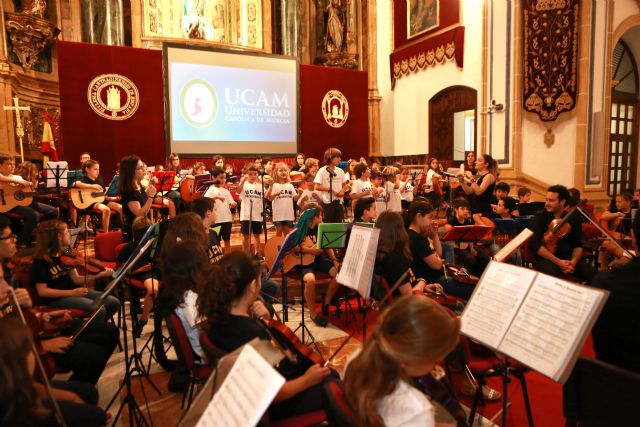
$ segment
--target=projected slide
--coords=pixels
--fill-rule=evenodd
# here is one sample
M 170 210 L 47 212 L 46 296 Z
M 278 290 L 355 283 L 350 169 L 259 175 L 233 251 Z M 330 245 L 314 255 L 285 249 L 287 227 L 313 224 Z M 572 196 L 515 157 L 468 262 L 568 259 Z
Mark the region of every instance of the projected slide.
M 228 154 L 255 154 L 259 153 L 288 154 L 297 152 L 298 132 L 298 65 L 295 59 L 279 57 L 248 55 L 206 50 L 170 47 L 165 47 L 167 98 L 170 127 L 169 143 L 171 152 L 199 154 L 215 153 Z

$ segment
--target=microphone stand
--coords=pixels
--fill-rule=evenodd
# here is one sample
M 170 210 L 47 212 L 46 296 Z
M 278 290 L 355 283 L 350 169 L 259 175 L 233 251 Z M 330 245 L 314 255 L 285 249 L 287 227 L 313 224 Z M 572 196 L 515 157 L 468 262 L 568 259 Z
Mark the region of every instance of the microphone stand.
M 265 244 L 266 244 L 267 238 L 266 214 L 266 205 L 267 201 L 265 197 L 265 192 L 264 181 L 265 171 L 263 167 L 259 170 L 261 185 L 261 193 L 262 203 L 263 207 L 262 212 L 263 234 L 264 233 Z M 260 248 L 257 248 L 257 252 L 259 252 Z
M 249 199 L 250 206 L 249 233 L 249 255 L 252 255 L 252 244 L 253 236 L 252 221 L 253 199 Z

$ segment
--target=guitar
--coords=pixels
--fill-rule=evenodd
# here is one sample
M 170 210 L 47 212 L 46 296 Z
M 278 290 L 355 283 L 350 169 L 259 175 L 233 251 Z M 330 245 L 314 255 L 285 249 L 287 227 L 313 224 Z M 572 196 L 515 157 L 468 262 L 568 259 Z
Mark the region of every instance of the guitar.
M 302 253 L 302 258 L 298 252 L 290 251 L 284 258 L 282 262 L 284 273 L 289 272 L 294 267 L 298 265 L 306 266 L 312 264 L 315 259 L 315 255 L 308 253 Z M 265 254 L 265 262 L 266 266 L 271 267 L 275 261 L 284 241 L 284 236 L 277 236 L 269 239 L 267 241 L 264 248 Z M 309 237 L 306 237 L 302 244 L 302 248 L 310 248 L 315 246 Z
M 187 204 L 195 200 L 200 198 L 204 196 L 205 191 L 194 191 L 195 178 L 192 176 L 185 176 L 180 183 L 180 191 L 181 197 Z
M 69 190 L 70 198 L 73 204 L 76 208 L 81 210 L 86 209 L 95 203 L 100 203 L 104 202 L 105 198 L 105 191 L 98 191 L 94 189 L 82 188 L 73 188 Z
M 18 206 L 29 206 L 33 201 L 33 196 L 39 194 L 52 194 L 58 191 L 54 189 L 42 191 L 34 191 L 21 186 L 8 183 L 0 183 L 0 213 L 5 213 Z

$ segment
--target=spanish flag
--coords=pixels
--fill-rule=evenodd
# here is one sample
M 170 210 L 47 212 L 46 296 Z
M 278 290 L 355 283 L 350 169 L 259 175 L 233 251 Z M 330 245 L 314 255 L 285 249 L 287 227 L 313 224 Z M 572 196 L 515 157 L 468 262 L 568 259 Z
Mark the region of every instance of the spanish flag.
M 48 112 L 45 111 L 44 121 L 43 132 L 41 143 L 41 152 L 44 156 L 43 157 L 43 166 L 45 169 L 49 160 L 54 161 L 58 161 L 57 151 L 55 147 L 54 140 L 49 120 Z

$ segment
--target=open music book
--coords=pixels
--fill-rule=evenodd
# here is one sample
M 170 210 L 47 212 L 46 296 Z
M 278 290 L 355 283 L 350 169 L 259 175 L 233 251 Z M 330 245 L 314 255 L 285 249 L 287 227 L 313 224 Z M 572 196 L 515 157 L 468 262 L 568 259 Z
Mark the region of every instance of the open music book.
M 336 278 L 337 282 L 343 285 L 358 291 L 363 298 L 368 299 L 370 294 L 372 280 L 380 229 L 359 225 L 353 225 L 342 266 Z
M 583 286 L 517 266 L 491 261 L 477 285 L 461 317 L 463 334 L 523 363 L 535 370 L 561 383 L 565 382 L 572 370 L 585 340 L 608 297 L 608 291 Z
M 245 345 L 224 381 L 209 403 L 206 409 L 197 423 L 197 427 L 229 426 L 248 427 L 256 425 L 267 409 L 269 405 L 286 380 L 250 345 Z

